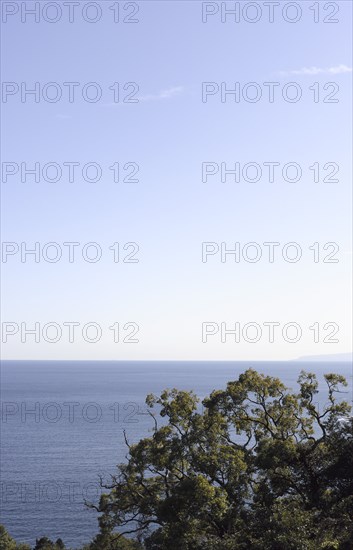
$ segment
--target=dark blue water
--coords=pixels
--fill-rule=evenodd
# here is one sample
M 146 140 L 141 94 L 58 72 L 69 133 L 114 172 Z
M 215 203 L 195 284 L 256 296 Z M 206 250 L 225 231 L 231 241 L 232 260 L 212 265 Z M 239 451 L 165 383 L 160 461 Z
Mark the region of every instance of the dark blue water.
M 97 532 L 96 514 L 84 506 L 84 500 L 97 501 L 100 492 L 98 475 L 114 472 L 115 465 L 125 459 L 126 449 L 123 434 L 125 429 L 130 442 L 134 442 L 147 435 L 152 427 L 151 419 L 146 413 L 145 398 L 148 393 L 157 393 L 168 387 L 193 390 L 202 398 L 214 389 L 225 387 L 227 381 L 234 379 L 247 368 L 252 367 L 263 373 L 279 376 L 287 386 L 295 389 L 298 375 L 302 368 L 318 373 L 322 389 L 325 388 L 321 373 L 336 372 L 345 375 L 350 386 L 342 398 L 352 401 L 352 367 L 350 363 L 256 362 L 76 362 L 64 361 L 39 362 L 29 361 L 3 361 L 1 373 L 2 413 L 1 426 L 2 444 L 1 463 L 1 521 L 16 540 L 33 544 L 36 537 L 45 535 L 53 539 L 61 537 L 68 546 L 76 547 L 87 541 Z M 324 406 L 327 394 L 323 394 L 319 406 Z

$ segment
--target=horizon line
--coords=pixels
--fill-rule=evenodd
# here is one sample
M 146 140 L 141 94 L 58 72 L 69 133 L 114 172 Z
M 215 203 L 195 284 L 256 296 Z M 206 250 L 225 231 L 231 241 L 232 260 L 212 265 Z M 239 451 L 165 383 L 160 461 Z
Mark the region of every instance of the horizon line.
M 24 359 L 10 358 L 0 359 L 0 363 L 7 361 L 26 362 L 34 361 L 39 362 L 123 362 L 127 363 L 132 362 L 150 363 L 155 362 L 176 362 L 180 363 L 185 362 L 203 363 L 204 362 L 213 363 L 250 362 L 282 362 L 305 361 L 306 359 L 317 362 L 320 362 L 326 358 L 332 357 L 329 353 L 328 355 L 323 355 L 321 358 L 313 359 L 318 356 L 303 356 L 294 358 L 280 359 L 201 359 L 69 359 L 38 359 L 34 358 L 30 359 Z M 350 362 L 353 360 L 353 352 L 345 352 L 347 353 L 337 354 L 338 358 L 341 355 L 352 355 L 352 357 L 342 360 L 342 362 Z M 332 361 L 336 360 L 333 356 Z

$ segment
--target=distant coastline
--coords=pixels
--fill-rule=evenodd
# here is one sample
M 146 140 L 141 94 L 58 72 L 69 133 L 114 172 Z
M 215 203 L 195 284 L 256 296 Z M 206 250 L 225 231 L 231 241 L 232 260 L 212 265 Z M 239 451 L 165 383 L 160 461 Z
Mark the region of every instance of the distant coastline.
M 347 353 L 332 354 L 324 355 L 302 356 L 298 358 L 293 360 L 294 361 L 309 361 L 336 362 L 352 362 L 353 360 L 353 355 L 352 351 Z

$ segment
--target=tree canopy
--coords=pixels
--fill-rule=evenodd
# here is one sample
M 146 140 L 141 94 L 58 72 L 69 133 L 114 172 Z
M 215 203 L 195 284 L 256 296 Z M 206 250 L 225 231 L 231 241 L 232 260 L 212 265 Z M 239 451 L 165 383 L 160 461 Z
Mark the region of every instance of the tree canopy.
M 105 486 L 107 493 L 102 496 L 99 507 L 101 533 L 111 537 L 114 532 L 136 537 L 148 550 L 274 549 L 283 550 L 353 549 L 353 435 L 349 404 L 336 397 L 348 383 L 341 375 L 326 374 L 327 404 L 321 411 L 317 405 L 318 382 L 315 374 L 302 372 L 299 379 L 299 393 L 292 393 L 278 378 L 262 375 L 250 368 L 236 380 L 229 382 L 225 390 L 214 391 L 203 402 L 203 411 L 199 410 L 197 397 L 193 393 L 174 389 L 165 391 L 159 396 L 149 395 L 146 401 L 154 423 L 153 434 L 128 447 L 127 462 L 118 466 L 118 471 Z M 108 548 L 115 548 L 113 537 Z

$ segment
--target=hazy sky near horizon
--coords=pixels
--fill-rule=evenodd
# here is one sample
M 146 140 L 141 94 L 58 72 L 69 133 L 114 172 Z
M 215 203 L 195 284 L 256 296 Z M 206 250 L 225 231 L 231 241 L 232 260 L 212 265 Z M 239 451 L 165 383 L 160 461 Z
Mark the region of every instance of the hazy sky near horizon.
M 35 2 L 3 2 L 2 43 L 2 133 L 2 358 L 28 359 L 183 359 L 282 360 L 303 356 L 346 352 L 352 349 L 350 297 L 351 263 L 351 159 L 352 2 L 282 2 L 274 8 L 274 21 L 269 23 L 266 2 L 143 1 L 139 2 L 78 2 L 70 24 L 68 2 L 40 2 L 37 17 L 21 13 L 21 3 L 32 9 Z M 222 168 L 242 170 L 249 163 L 254 163 L 236 179 L 230 173 L 221 180 Z M 222 6 L 239 9 L 239 23 L 223 13 Z M 221 252 L 238 246 L 239 262 Z M 39 182 L 24 170 L 37 164 Z M 22 256 L 21 251 L 37 246 L 38 256 Z M 238 84 L 238 103 L 231 94 L 221 94 Z M 274 181 L 270 181 L 268 163 L 275 163 Z M 274 242 L 274 262 L 269 261 L 269 244 Z M 37 323 L 37 336 L 24 334 Z M 269 102 L 269 83 L 273 83 L 274 101 Z M 235 328 L 238 340 L 224 332 Z M 36 87 L 38 95 L 20 93 Z M 298 165 L 302 177 L 293 182 Z M 113 22 L 119 8 L 120 22 Z M 259 181 L 253 176 L 260 166 Z

